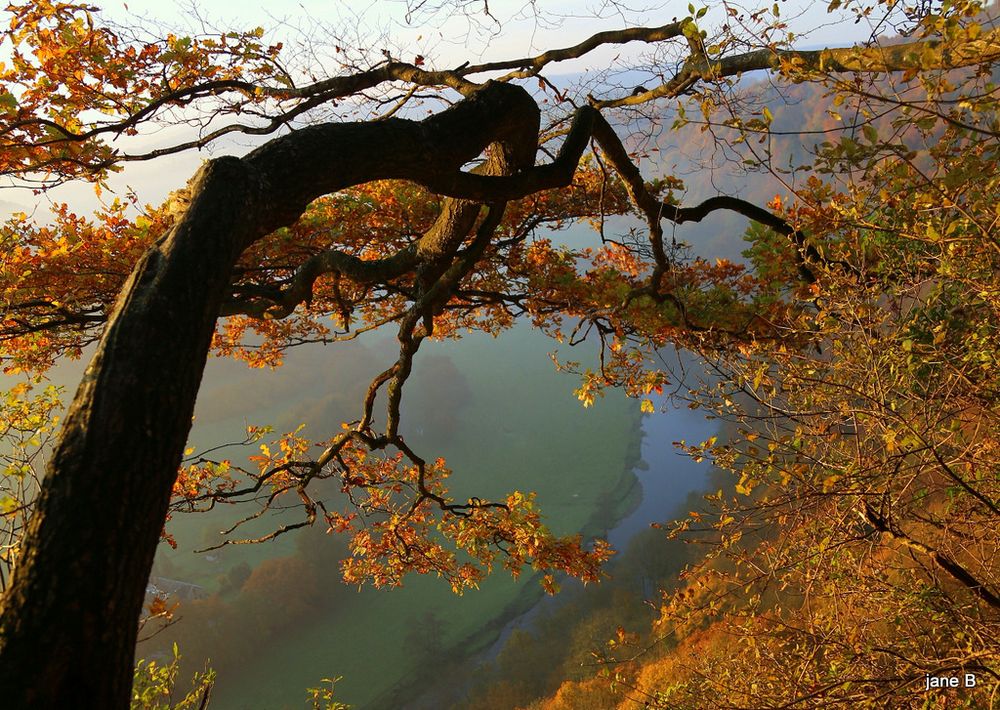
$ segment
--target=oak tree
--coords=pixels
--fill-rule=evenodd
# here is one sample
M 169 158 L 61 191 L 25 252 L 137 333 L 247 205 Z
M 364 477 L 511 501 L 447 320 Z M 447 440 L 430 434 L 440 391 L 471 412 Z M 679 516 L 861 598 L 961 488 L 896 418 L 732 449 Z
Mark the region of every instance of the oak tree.
M 303 517 L 264 538 L 318 522 L 352 537 L 344 578 L 397 586 L 406 572 L 437 573 L 458 590 L 474 585 L 496 563 L 516 574 L 525 566 L 544 571 L 543 584 L 552 589 L 556 570 L 594 581 L 610 551 L 606 544 L 552 536 L 527 493 L 513 492 L 504 501 L 452 500 L 445 486 L 447 465 L 412 449 L 400 434 L 400 404 L 414 358 L 425 339 L 456 335 L 462 327 L 497 332 L 521 317 L 557 336 L 598 341 L 601 357 L 576 391 L 586 406 L 608 385 L 640 397 L 662 388 L 667 377 L 649 361 L 667 343 L 730 356 L 807 351 L 816 343 L 808 327 L 828 273 L 844 280 L 846 291 L 865 290 L 840 235 L 802 210 L 769 209 L 725 194 L 685 207 L 676 178 L 647 182 L 615 127 L 615 113 L 692 95 L 709 104 L 744 73 L 760 69 L 793 80 L 989 65 L 1000 53 L 996 29 L 954 39 L 952 25 L 902 44 L 801 52 L 773 24 L 769 32 L 740 31 L 762 18 L 735 9 L 716 39 L 699 26 L 703 12 L 661 25 L 601 32 L 573 45 L 508 60 L 436 68 L 424 56 L 371 55 L 337 45 L 340 67 L 299 66 L 259 30 L 183 36 L 113 26 L 87 5 L 45 1 L 8 7 L 9 64 L 2 65 L 0 173 L 40 188 L 78 179 L 103 187 L 110 173 L 126 164 L 211 145 L 232 134 L 269 137 L 249 154 L 211 159 L 165 204 L 134 216 L 122 201 L 89 220 L 62 207 L 47 226 L 16 217 L 3 231 L 1 351 L 9 372 L 41 373 L 57 359 L 96 342 L 95 352 L 61 427 L 35 501 L 3 509 L 17 547 L 0 617 L 0 684 L 11 707 L 71 707 L 82 696 L 98 707 L 126 707 L 129 698 L 136 630 L 153 556 L 170 512 L 264 495 L 268 503 L 298 499 Z M 397 361 L 373 377 L 356 418 L 323 443 L 319 454 L 295 431 L 266 446 L 252 471 L 212 459 L 181 464 L 202 373 L 209 351 L 274 365 L 289 344 L 352 338 L 379 327 L 394 329 L 399 346 Z M 549 78 L 559 63 L 631 41 L 680 51 L 675 67 L 659 66 L 652 88 L 604 86 L 587 96 L 569 94 Z M 720 209 L 737 212 L 770 229 L 757 240 L 771 257 L 757 269 L 694 258 L 665 236 L 663 222 L 695 222 Z M 628 212 L 638 213 L 645 225 L 641 239 L 607 237 L 599 250 L 575 251 L 529 236 L 547 222 Z M 195 125 L 198 135 L 152 150 L 128 149 L 147 127 L 173 122 Z M 336 481 L 354 506 L 332 510 L 312 491 L 323 479 Z M 406 108 L 417 100 L 436 100 L 446 107 L 418 120 Z M 905 537 L 883 510 L 871 508 L 868 524 Z M 381 424 L 376 422 L 378 394 L 385 398 Z

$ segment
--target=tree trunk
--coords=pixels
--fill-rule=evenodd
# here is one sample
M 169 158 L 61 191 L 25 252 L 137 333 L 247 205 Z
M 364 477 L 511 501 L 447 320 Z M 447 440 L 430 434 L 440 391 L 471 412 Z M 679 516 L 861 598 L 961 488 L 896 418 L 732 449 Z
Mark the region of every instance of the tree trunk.
M 52 457 L 0 620 L 0 696 L 6 708 L 128 708 L 135 642 L 148 576 L 164 521 L 172 487 L 191 424 L 194 405 L 216 319 L 246 225 L 246 198 L 255 192 L 239 159 L 225 159 L 209 163 L 193 185 L 193 201 L 183 220 L 159 244 L 144 255 L 121 293 L 96 355 L 83 378 Z
M 492 142 L 538 130 L 538 108 L 521 87 L 491 83 L 458 104 L 420 122 L 396 119 L 364 124 L 331 124 L 299 130 L 274 140 L 242 159 L 224 158 L 208 162 L 192 184 L 192 201 L 179 223 L 139 261 L 121 293 L 64 423 L 0 613 L 0 703 L 5 708 L 128 708 L 138 622 L 148 578 L 188 433 L 214 326 L 230 284 L 232 267 L 242 250 L 260 236 L 294 221 L 313 198 L 381 177 L 408 179 L 461 197 L 462 168 Z M 477 191 L 491 178 L 472 176 Z

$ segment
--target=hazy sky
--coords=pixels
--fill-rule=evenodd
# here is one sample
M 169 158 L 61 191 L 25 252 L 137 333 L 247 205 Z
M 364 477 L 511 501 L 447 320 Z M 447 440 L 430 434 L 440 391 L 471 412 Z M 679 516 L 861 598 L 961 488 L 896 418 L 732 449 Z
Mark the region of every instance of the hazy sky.
M 457 11 L 428 13 L 427 8 L 443 4 L 445 0 L 409 0 L 410 7 L 420 3 L 424 9 L 407 16 L 408 2 L 397 0 L 375 2 L 360 0 L 301 0 L 297 2 L 261 2 L 257 0 L 201 0 L 195 3 L 164 4 L 161 0 L 116 0 L 102 4 L 105 16 L 127 25 L 137 16 L 161 23 L 178 32 L 223 31 L 261 26 L 268 30 L 265 41 L 284 41 L 290 45 L 311 37 L 330 48 L 339 41 L 380 51 L 385 46 L 405 60 L 423 54 L 431 66 L 455 66 L 467 60 L 480 61 L 531 55 L 546 49 L 571 45 L 598 31 L 630 25 L 661 25 L 688 14 L 687 1 L 626 3 L 632 10 L 624 12 L 605 0 L 536 0 L 535 6 L 524 0 L 493 0 L 488 4 L 496 22 L 483 14 L 483 0 L 459 0 L 449 5 Z M 111 181 L 115 190 L 133 187 L 143 202 L 159 203 L 170 190 L 180 187 L 210 152 L 192 153 L 130 166 Z M 803 41 L 805 45 L 841 44 L 865 37 L 866 27 L 845 24 L 830 26 L 824 3 L 780 2 L 781 16 L 796 30 L 814 29 Z M 90 185 L 69 184 L 38 198 L 23 190 L 0 189 L 0 214 L 37 205 L 36 218 L 44 219 L 45 201 L 66 202 L 83 213 L 97 207 L 97 200 Z M 578 62 L 559 65 L 552 74 L 604 66 L 618 55 L 625 57 L 649 48 L 640 42 L 620 48 L 603 49 Z M 709 30 L 719 25 L 722 15 L 721 4 L 712 2 L 710 12 L 700 23 Z M 165 130 L 148 139 L 148 145 L 168 143 L 179 131 Z M 244 138 L 242 149 L 231 145 L 217 148 L 215 152 L 244 152 L 250 143 Z
M 434 46 L 440 59 L 461 62 L 471 56 L 494 59 L 573 43 L 596 31 L 618 28 L 625 24 L 663 24 L 688 14 L 688 0 L 610 2 L 610 0 L 492 0 L 487 4 L 496 23 L 484 14 L 484 0 L 302 0 L 295 2 L 248 0 L 199 0 L 195 14 L 207 21 L 222 21 L 222 27 L 241 25 L 275 28 L 275 20 L 286 20 L 291 24 L 313 27 L 345 25 L 357 21 L 370 28 L 387 28 L 400 40 L 416 41 L 419 36 L 425 46 Z M 821 28 L 810 33 L 810 43 L 842 43 L 864 32 L 863 26 L 853 31 L 841 24 L 826 26 L 834 19 L 826 10 L 826 3 L 803 0 L 771 2 L 749 0 L 729 4 L 733 7 L 759 8 L 779 5 L 782 18 L 800 30 Z M 146 16 L 193 27 L 199 24 L 184 1 L 167 8 L 160 0 L 119 0 L 102 4 L 105 13 L 125 20 L 130 15 Z M 706 4 L 710 10 L 704 21 L 708 25 L 724 18 L 721 2 L 693 2 L 697 9 Z M 429 11 L 444 5 L 452 11 Z M 470 31 L 470 23 L 479 26 Z

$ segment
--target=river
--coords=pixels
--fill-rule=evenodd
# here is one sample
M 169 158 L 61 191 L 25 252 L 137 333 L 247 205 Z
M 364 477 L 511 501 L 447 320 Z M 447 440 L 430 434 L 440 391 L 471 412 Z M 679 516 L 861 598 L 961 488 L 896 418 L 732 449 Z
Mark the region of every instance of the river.
M 703 410 L 693 410 L 664 396 L 654 397 L 657 412 L 641 417 L 641 458 L 632 470 L 634 477 L 623 477 L 623 484 L 632 486 L 631 490 L 619 492 L 620 499 L 631 499 L 633 504 L 628 512 L 603 535 L 619 552 L 627 549 L 637 534 L 649 529 L 651 524 L 666 522 L 685 513 L 684 504 L 692 493 L 698 494 L 707 488 L 708 462 L 697 463 L 677 448 L 676 442 L 683 440 L 690 444 L 699 443 L 717 434 L 718 422 L 706 418 Z M 462 665 L 468 672 L 463 680 L 449 676 L 445 690 L 423 678 L 399 691 L 382 696 L 375 704 L 378 709 L 399 707 L 399 697 L 407 697 L 405 707 L 415 710 L 425 710 L 459 704 L 474 682 L 475 669 L 496 661 L 512 633 L 518 630 L 533 631 L 541 618 L 553 612 L 566 602 L 568 595 L 543 596 L 534 587 L 527 587 L 511 612 L 491 621 L 491 626 L 498 629 L 493 640 L 467 656 Z M 643 593 L 646 598 L 656 595 L 658 589 L 643 584 Z M 569 580 L 568 584 L 580 593 L 579 585 Z

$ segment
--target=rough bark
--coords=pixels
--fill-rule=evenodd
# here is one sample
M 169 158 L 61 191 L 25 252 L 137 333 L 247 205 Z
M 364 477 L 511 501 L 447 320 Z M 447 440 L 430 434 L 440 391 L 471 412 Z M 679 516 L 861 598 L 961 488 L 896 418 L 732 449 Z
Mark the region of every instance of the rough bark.
M 492 84 L 452 108 L 423 121 L 389 120 L 376 123 L 316 126 L 278 138 L 242 159 L 225 158 L 208 162 L 192 184 L 192 200 L 180 222 L 139 261 L 121 294 L 67 416 L 0 615 L 0 686 L 4 708 L 129 707 L 135 637 L 148 577 L 188 432 L 214 325 L 230 283 L 232 266 L 242 250 L 260 236 L 297 219 L 307 204 L 320 195 L 378 178 L 404 178 L 433 187 L 442 175 L 457 171 L 491 143 L 538 130 L 538 108 L 525 91 L 511 85 Z
M 237 159 L 210 162 L 195 181 L 193 202 L 181 223 L 141 259 L 124 288 L 95 357 L 84 375 L 52 458 L 0 619 L 0 680 L 6 708 L 128 707 L 135 640 L 147 580 L 187 435 L 216 316 L 243 238 L 250 228 L 244 207 L 260 190 Z

